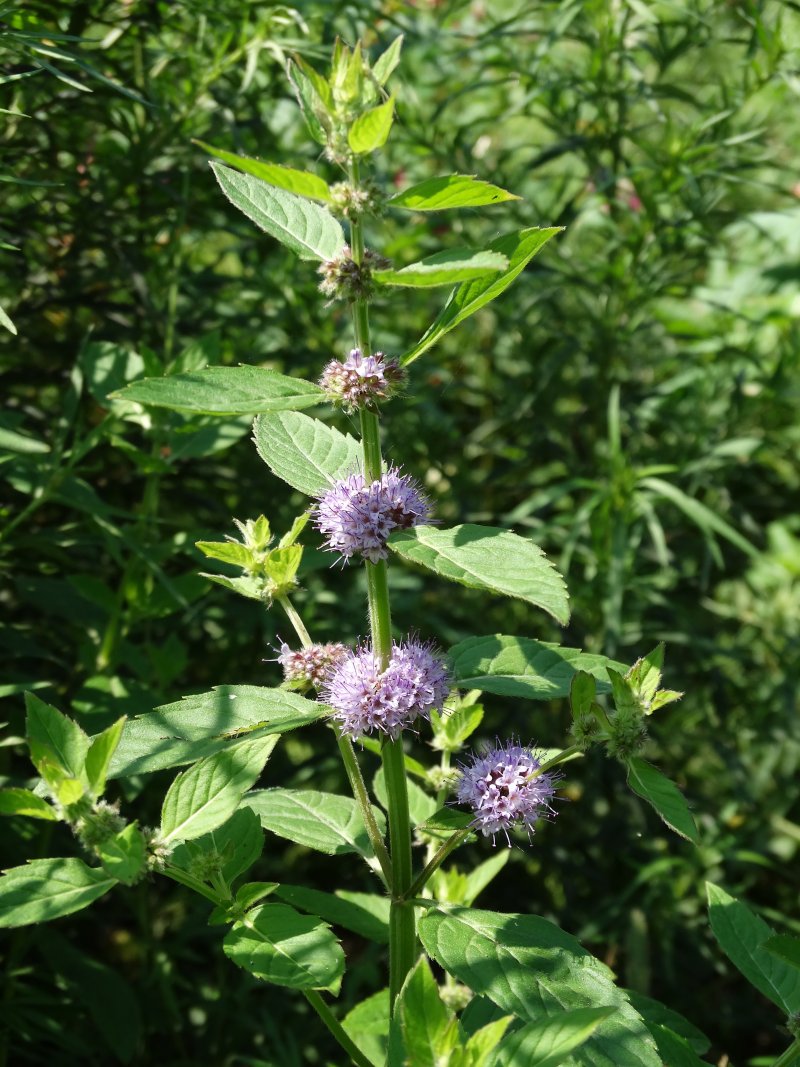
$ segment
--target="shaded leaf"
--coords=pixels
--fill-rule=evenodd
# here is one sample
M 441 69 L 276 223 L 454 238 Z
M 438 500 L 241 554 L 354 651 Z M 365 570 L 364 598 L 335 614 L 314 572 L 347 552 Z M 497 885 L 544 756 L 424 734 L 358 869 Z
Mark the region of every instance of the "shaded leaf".
M 372 858 L 372 848 L 356 801 L 351 798 L 318 791 L 275 788 L 250 792 L 244 799 L 243 803 L 254 810 L 259 817 L 264 828 L 291 841 L 330 855 L 357 853 L 367 858 Z M 373 808 L 379 828 L 385 831 L 385 819 L 379 809 Z
M 555 1067 L 564 1062 L 567 1056 L 586 1042 L 606 1018 L 617 1010 L 613 1007 L 580 1008 L 564 1012 L 549 1019 L 528 1024 L 505 1038 L 498 1045 L 496 1067 L 517 1067 L 523 1063 L 528 1067 Z
M 386 896 L 346 891 L 338 891 L 334 894 L 301 886 L 281 884 L 274 895 L 300 910 L 316 915 L 330 924 L 343 927 L 360 935 L 369 941 L 380 944 L 389 944 L 389 917 L 390 901 Z
M 50 821 L 58 821 L 58 816 L 54 808 L 46 800 L 29 790 L 22 788 L 8 788 L 0 790 L 0 815 L 18 815 Z
M 257 417 L 254 424 L 254 438 L 258 453 L 274 474 L 296 489 L 310 496 L 318 496 L 331 486 L 332 482 L 360 470 L 361 447 L 355 439 L 318 420 L 296 412 L 282 412 Z
M 6 870 L 0 879 L 0 927 L 14 927 L 47 921 L 71 914 L 87 906 L 110 890 L 117 882 L 101 868 L 91 868 L 78 858 L 50 858 L 31 861 L 25 865 Z

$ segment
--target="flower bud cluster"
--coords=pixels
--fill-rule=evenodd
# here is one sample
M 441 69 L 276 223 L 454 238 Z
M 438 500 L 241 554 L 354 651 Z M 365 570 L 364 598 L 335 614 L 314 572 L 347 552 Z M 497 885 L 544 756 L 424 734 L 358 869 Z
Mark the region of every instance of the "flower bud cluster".
M 608 746 L 608 751 L 610 755 L 621 760 L 625 760 L 638 755 L 647 740 L 648 734 L 646 722 L 642 713 L 636 708 L 621 708 L 610 719 Z
M 397 359 L 387 357 L 379 352 L 365 358 L 359 348 L 354 348 L 345 361 L 331 360 L 324 369 L 319 384 L 332 402 L 341 406 L 349 413 L 363 407 L 375 409 L 380 401 L 390 399 L 405 382 L 405 374 Z
M 126 820 L 120 814 L 118 804 L 99 800 L 94 803 L 90 812 L 79 817 L 74 827 L 76 835 L 84 846 L 90 850 L 94 850 L 103 845 L 108 839 L 121 831 L 126 825 Z
M 386 545 L 389 536 L 393 531 L 411 528 L 429 521 L 430 504 L 413 478 L 403 474 L 396 468 L 390 467 L 380 478 L 368 484 L 361 473 L 354 474 L 334 484 L 320 499 L 311 516 L 318 530 L 327 537 L 326 546 L 331 551 L 339 552 L 346 561 L 355 555 L 360 555 L 374 564 L 388 556 Z
M 383 670 L 380 658 L 370 646 L 366 645 L 348 653 L 328 675 L 319 698 L 334 709 L 333 718 L 344 734 L 355 740 L 372 733 L 382 733 L 394 739 L 420 717 L 428 717 L 432 709 L 441 710 L 449 692 L 449 675 L 442 659 L 430 645 L 411 637 L 399 643 L 393 643 L 388 665 Z
M 278 661 L 283 669 L 285 681 L 289 684 L 290 688 L 302 691 L 312 688 L 319 689 L 323 684 L 331 671 L 348 653 L 347 647 L 340 643 L 315 644 L 303 649 L 293 650 L 284 641 L 281 645 Z
M 332 300 L 345 300 L 352 303 L 358 300 L 367 300 L 372 297 L 374 290 L 372 271 L 386 269 L 391 265 L 389 261 L 383 257 L 368 250 L 364 251 L 361 264 L 357 264 L 352 257 L 352 250 L 346 245 L 339 256 L 323 262 L 319 269 L 322 279 L 319 285 L 320 291 Z
M 357 219 L 364 215 L 378 216 L 383 213 L 384 207 L 382 194 L 377 184 L 368 180 L 359 185 L 354 185 L 348 182 L 341 182 L 333 184 L 330 189 L 333 210 L 349 220 Z

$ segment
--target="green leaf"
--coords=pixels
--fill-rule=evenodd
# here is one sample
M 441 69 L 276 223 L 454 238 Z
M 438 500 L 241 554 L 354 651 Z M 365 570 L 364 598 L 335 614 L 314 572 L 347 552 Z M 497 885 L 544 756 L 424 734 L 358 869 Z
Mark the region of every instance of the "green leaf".
M 580 717 L 589 715 L 596 700 L 597 690 L 597 679 L 590 673 L 583 669 L 579 669 L 570 682 L 570 690 L 569 694 L 572 713 L 575 720 Z
M 244 685 L 240 686 L 220 686 L 209 692 L 188 697 L 126 722 L 120 743 L 111 761 L 109 776 L 113 778 L 150 772 L 192 762 L 228 748 L 233 737 L 245 731 L 256 737 L 279 734 L 310 724 L 329 712 L 324 705 L 283 690 Z
M 437 1067 L 449 1063 L 451 1053 L 460 1043 L 457 1020 L 453 1012 L 442 1002 L 437 984 L 426 960 L 422 956 L 406 979 L 395 1006 L 390 1043 L 388 1067 L 404 1067 L 407 1063 L 417 1067 Z
M 506 1037 L 498 1046 L 496 1067 L 516 1067 L 523 1063 L 528 1067 L 555 1067 L 564 1062 L 567 1056 L 586 1042 L 605 1019 L 616 1011 L 615 1007 L 579 1008 L 540 1022 L 530 1023 Z
M 372 276 L 378 284 L 390 286 L 427 287 L 458 284 L 463 281 L 495 273 L 508 267 L 508 259 L 498 253 L 465 249 L 455 249 L 438 253 L 418 262 L 409 265 L 398 270 L 384 270 L 374 271 Z
M 499 695 L 518 697 L 534 700 L 549 700 L 568 696 L 572 685 L 579 672 L 585 672 L 600 681 L 599 690 L 604 693 L 609 690 L 607 667 L 627 669 L 623 665 L 602 656 L 584 653 L 579 649 L 568 648 L 527 638 L 496 634 L 469 638 L 452 647 L 448 655 L 455 682 L 463 688 L 473 688 Z
M 455 174 L 429 179 L 417 184 L 394 196 L 388 202 L 389 206 L 420 212 L 466 207 L 480 207 L 520 198 L 508 191 L 472 176 Z
M 589 1067 L 662 1067 L 653 1042 L 641 1018 L 632 1008 L 623 992 L 615 986 L 610 970 L 584 950 L 578 941 L 551 923 L 536 916 L 498 913 L 458 907 L 445 912 L 431 909 L 420 919 L 419 932 L 426 951 L 447 971 L 477 993 L 487 996 L 503 1011 L 520 1016 L 523 1020 L 538 1024 L 578 1008 L 612 1008 L 616 1009 L 572 1056 L 571 1064 Z
M 166 843 L 189 840 L 205 834 L 223 824 L 236 810 L 244 793 L 254 784 L 277 741 L 275 735 L 235 742 L 226 749 L 202 760 L 177 777 L 166 794 L 162 807 L 161 832 Z
M 563 580 L 539 547 L 529 540 L 513 533 L 497 528 L 465 524 L 447 530 L 425 525 L 394 534 L 389 539 L 389 547 L 407 561 L 418 564 L 448 579 L 469 587 L 521 599 L 542 608 L 564 625 L 569 621 L 568 594 Z
M 348 132 L 348 143 L 353 152 L 358 155 L 371 153 L 385 144 L 392 126 L 394 117 L 394 96 L 383 103 L 359 115 L 352 124 Z
M 456 831 L 464 829 L 474 821 L 472 816 L 448 806 L 440 808 L 432 813 L 428 818 L 418 824 L 415 828 L 421 833 L 442 838 L 448 838 Z
M 51 858 L 32 861 L 25 865 L 7 870 L 0 879 L 0 927 L 17 927 L 50 920 L 73 913 L 87 906 L 110 890 L 117 882 L 100 868 L 91 868 L 77 858 Z
M 254 810 L 259 817 L 264 828 L 288 840 L 330 855 L 357 853 L 368 859 L 374 854 L 356 801 L 351 798 L 318 791 L 275 788 L 250 792 L 244 799 L 244 804 Z M 382 812 L 372 807 L 379 827 L 384 832 L 385 824 Z
M 696 844 L 700 843 L 697 828 L 686 799 L 676 785 L 649 764 L 639 758 L 632 758 L 627 761 L 628 769 L 628 784 L 632 791 L 648 802 L 667 825 L 677 833 Z
M 119 745 L 124 727 L 127 720 L 124 715 L 105 730 L 93 737 L 86 757 L 85 766 L 86 775 L 91 792 L 96 798 L 103 795 L 111 761 Z
M 281 884 L 274 895 L 302 911 L 316 915 L 332 925 L 340 926 L 378 944 L 389 944 L 389 915 L 390 903 L 388 898 L 374 894 L 340 891 L 333 894 L 301 886 Z
M 497 1047 L 513 1019 L 513 1016 L 504 1016 L 476 1030 L 468 1039 L 466 1045 L 454 1051 L 447 1067 L 496 1067 L 496 1055 Z
M 367 998 L 351 1010 L 342 1021 L 342 1027 L 375 1067 L 385 1067 L 390 1023 L 389 990 L 385 989 Z
M 269 184 L 306 198 L 327 202 L 331 200 L 330 190 L 326 182 L 314 173 L 302 171 L 279 165 L 267 163 L 215 148 L 199 139 L 192 142 L 224 162 Z
M 258 453 L 274 474 L 295 488 L 309 496 L 318 496 L 331 486 L 332 482 L 360 470 L 361 448 L 357 441 L 320 421 L 296 412 L 282 412 L 257 417 L 254 424 L 254 438 Z
M 23 788 L 8 788 L 0 790 L 0 814 L 9 816 L 18 815 L 50 821 L 58 821 L 58 816 L 53 808 L 48 802 L 31 791 Z
M 177 846 L 170 857 L 170 863 L 187 871 L 198 857 L 215 855 L 219 860 L 219 869 L 226 883 L 230 885 L 256 862 L 263 850 L 264 836 L 259 819 L 250 808 L 240 808 L 220 826 L 206 834 Z
M 742 903 L 714 884 L 706 882 L 710 923 L 715 936 L 728 957 L 751 984 L 787 1014 L 800 1011 L 800 971 L 772 954 L 764 945 L 775 935 L 769 925 Z
M 345 963 L 341 947 L 327 925 L 314 917 L 301 915 L 288 905 L 268 903 L 253 910 L 233 926 L 224 939 L 224 952 L 234 963 L 261 979 L 294 989 L 321 989 L 338 990 Z
M 403 356 L 402 363 L 408 365 L 468 317 L 497 297 L 512 283 L 530 261 L 553 236 L 561 231 L 560 226 L 545 229 L 531 228 L 504 236 L 492 242 L 488 249 L 508 257 L 509 268 L 501 274 L 461 284 L 452 294 L 442 311 L 417 344 Z
M 263 603 L 265 599 L 264 584 L 262 580 L 249 576 L 232 577 L 204 572 L 199 572 L 202 577 L 247 598 L 256 600 Z
M 402 34 L 395 38 L 385 51 L 379 56 L 372 66 L 372 75 L 381 86 L 385 85 L 388 79 L 397 66 L 400 60 L 400 56 L 404 38 Z
M 656 1042 L 657 1049 L 664 1063 L 672 1067 L 708 1067 L 706 1061 L 701 1060 L 688 1041 L 662 1025 L 653 1023 L 649 1025 L 650 1031 Z
M 800 939 L 785 935 L 778 935 L 769 938 L 764 944 L 764 948 L 769 952 L 794 968 L 800 971 Z
M 462 705 L 451 711 L 446 708 L 440 715 L 433 710 L 430 716 L 434 734 L 432 745 L 435 750 L 454 752 L 460 750 L 466 741 L 480 725 L 483 719 L 484 709 L 482 705 L 474 703 Z
M 250 569 L 254 562 L 254 554 L 252 549 L 237 541 L 213 542 L 198 541 L 194 544 L 205 556 L 234 566 L 238 566 L 244 569 Z
M 287 65 L 288 77 L 295 90 L 297 99 L 312 138 L 320 144 L 325 145 L 327 140 L 326 132 L 322 119 L 329 118 L 330 89 L 325 81 L 299 57 Z
M 112 396 L 147 406 L 161 407 L 180 412 L 222 416 L 247 415 L 286 410 L 296 410 L 325 402 L 325 393 L 315 384 L 301 379 L 283 375 L 273 370 L 252 366 L 210 367 L 195 372 L 156 378 L 145 378 L 132 383 Z
M 466 889 L 462 903 L 471 906 L 480 893 L 484 890 L 505 867 L 511 856 L 511 849 L 501 849 L 494 855 L 466 873 Z
M 310 519 L 310 512 L 307 511 L 302 513 L 295 519 L 289 531 L 281 537 L 277 548 L 287 548 L 294 545 Z
M 652 1033 L 654 1025 L 665 1027 L 681 1037 L 699 1054 L 705 1053 L 710 1047 L 710 1041 L 700 1030 L 678 1013 L 656 1000 L 636 991 L 629 989 L 625 991 L 635 1009 L 643 1018 Z
M 255 178 L 212 162 L 211 167 L 225 196 L 254 223 L 303 259 L 329 260 L 335 258 L 345 246 L 344 234 L 340 225 L 325 208 L 282 189 L 275 188 Z
M 756 558 L 759 554 L 758 549 L 712 510 L 671 483 L 657 477 L 644 477 L 639 482 L 639 486 L 650 490 L 658 496 L 671 502 L 709 538 L 714 534 L 721 536 L 750 557 Z
M 0 324 L 12 334 L 16 336 L 18 331 L 13 321 L 3 308 L 0 305 Z
M 27 712 L 26 731 L 32 761 L 46 781 L 56 784 L 48 775 L 54 767 L 59 780 L 62 776 L 78 780 L 83 776 L 86 757 L 91 741 L 77 724 L 50 705 L 45 703 L 29 691 L 25 696 Z
M 104 868 L 110 876 L 127 885 L 132 885 L 141 877 L 145 870 L 145 838 L 134 821 L 118 833 L 107 839 L 98 848 L 99 857 Z

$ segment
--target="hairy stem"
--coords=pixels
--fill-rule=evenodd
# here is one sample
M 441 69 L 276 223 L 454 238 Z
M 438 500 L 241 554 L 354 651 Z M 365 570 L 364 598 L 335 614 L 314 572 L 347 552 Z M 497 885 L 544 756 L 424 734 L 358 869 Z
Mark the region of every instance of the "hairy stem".
M 800 1040 L 795 1042 L 774 1062 L 773 1067 L 796 1067 L 800 1062 Z
M 411 830 L 404 753 L 401 739 L 387 740 L 381 748 L 388 802 L 388 814 L 391 860 L 390 961 L 390 1004 L 393 1004 L 407 974 L 414 964 L 417 950 L 415 915 L 413 908 L 405 900 L 412 878 Z M 365 563 L 373 650 L 385 670 L 391 654 L 391 616 L 386 564 L 384 560 L 377 563 Z M 362 409 L 360 419 L 365 479 L 370 483 L 382 475 L 382 463 L 379 420 L 376 414 Z M 352 306 L 356 343 L 365 356 L 371 354 L 369 315 L 367 301 L 357 299 Z M 360 265 L 364 257 L 364 237 L 360 219 L 351 223 L 351 252 L 354 262 Z M 352 161 L 350 176 L 354 185 L 359 182 L 358 160 Z
M 287 595 L 277 597 L 278 602 L 284 611 L 292 625 L 298 638 L 304 648 L 309 648 L 313 643 L 311 638 L 299 614 Z
M 329 1031 L 357 1067 L 372 1067 L 371 1063 L 352 1040 L 332 1013 L 330 1009 L 318 992 L 314 990 L 304 990 L 305 996 Z

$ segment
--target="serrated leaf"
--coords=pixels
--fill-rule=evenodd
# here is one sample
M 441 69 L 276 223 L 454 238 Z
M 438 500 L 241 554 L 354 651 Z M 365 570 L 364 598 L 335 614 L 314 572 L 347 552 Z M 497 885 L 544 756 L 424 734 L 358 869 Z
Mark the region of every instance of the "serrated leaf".
M 0 879 L 0 927 L 17 927 L 50 920 L 71 914 L 87 906 L 111 889 L 117 882 L 100 868 L 91 868 L 77 858 L 51 858 L 31 861 L 25 865 L 7 870 Z
M 603 1022 L 617 1010 L 614 1006 L 593 1008 L 580 1008 L 564 1012 L 552 1018 L 538 1022 L 530 1023 L 503 1039 L 497 1049 L 496 1067 L 517 1067 L 523 1063 L 528 1067 L 555 1067 L 564 1062 L 568 1055 L 585 1043 Z
M 86 775 L 90 789 L 95 797 L 101 796 L 104 791 L 110 764 L 121 739 L 123 729 L 127 719 L 123 716 L 105 730 L 93 737 L 86 757 L 85 766 Z
M 194 544 L 206 557 L 246 569 L 250 568 L 254 561 L 252 550 L 242 543 L 233 541 L 215 542 L 198 541 Z
M 359 1047 L 363 1053 L 375 1067 L 385 1067 L 390 1023 L 389 990 L 385 989 L 367 998 L 353 1008 L 342 1021 L 343 1029 Z
M 686 800 L 676 785 L 648 763 L 638 758 L 633 758 L 628 761 L 628 786 L 639 796 L 648 802 L 667 825 L 677 833 L 696 844 L 700 843 L 697 827 Z
M 623 665 L 598 655 L 584 653 L 579 649 L 568 648 L 523 637 L 496 634 L 465 639 L 450 649 L 448 657 L 455 683 L 464 688 L 473 688 L 501 695 L 537 700 L 548 700 L 568 696 L 574 680 L 582 671 L 598 680 L 601 693 L 609 690 L 607 667 L 626 669 Z
M 612 973 L 599 961 L 590 956 L 578 941 L 545 919 L 529 915 L 505 914 L 458 907 L 442 911 L 431 909 L 422 916 L 419 926 L 420 938 L 429 955 L 449 972 L 477 993 L 487 996 L 504 1012 L 515 1014 L 525 1021 L 539 1023 L 575 1009 L 612 1007 L 616 1009 L 572 1056 L 571 1064 L 583 1067 L 662 1067 L 645 1025 L 620 989 L 614 985 Z
M 372 75 L 381 86 L 385 85 L 388 79 L 397 66 L 400 60 L 400 56 L 404 38 L 402 34 L 397 36 L 382 54 L 378 58 L 371 67 Z
M 441 1000 L 438 987 L 427 962 L 423 956 L 408 975 L 395 1004 L 390 1034 L 388 1067 L 403 1067 L 410 1063 L 417 1067 L 437 1067 L 449 1063 L 451 1054 L 460 1044 L 457 1019 Z
M 363 893 L 340 891 L 333 894 L 306 887 L 281 884 L 275 895 L 299 910 L 314 914 L 330 924 L 343 927 L 362 936 L 369 941 L 380 944 L 389 944 L 389 918 L 390 902 L 387 897 Z
M 654 1023 L 649 1026 L 650 1031 L 656 1042 L 657 1049 L 664 1063 L 672 1067 L 708 1067 L 706 1061 L 701 1060 L 689 1043 L 685 1039 L 661 1024 Z
M 448 579 L 470 587 L 521 599 L 542 608 L 564 625 L 569 621 L 568 597 L 564 581 L 539 547 L 529 540 L 502 529 L 468 524 L 447 529 L 428 526 L 421 526 L 394 534 L 389 539 L 389 547 L 407 561 L 416 563 Z
M 258 453 L 274 474 L 296 489 L 312 497 L 322 494 L 333 482 L 359 470 L 361 459 L 361 447 L 357 441 L 320 421 L 295 412 L 283 412 L 259 416 L 254 422 L 254 439 Z
M 105 840 L 98 848 L 98 854 L 104 869 L 113 878 L 126 885 L 132 885 L 140 878 L 145 869 L 145 840 L 141 831 L 134 821 L 118 833 Z
M 192 142 L 231 166 L 273 186 L 283 189 L 300 196 L 329 203 L 331 198 L 329 186 L 322 178 L 312 172 L 302 171 L 279 165 L 267 163 L 219 149 L 199 140 Z
M 637 991 L 629 989 L 625 991 L 634 1007 L 643 1018 L 651 1033 L 654 1025 L 665 1027 L 682 1037 L 699 1054 L 704 1054 L 710 1047 L 710 1041 L 699 1029 L 681 1015 L 660 1002 Z
M 464 281 L 496 273 L 509 267 L 506 257 L 494 252 L 465 249 L 455 249 L 438 253 L 418 262 L 409 265 L 398 270 L 383 270 L 373 271 L 372 277 L 378 284 L 390 286 L 429 287 L 458 284 Z
M 285 190 L 272 187 L 258 179 L 212 162 L 211 167 L 225 196 L 254 223 L 303 259 L 329 260 L 335 258 L 345 246 L 344 232 L 338 222 L 325 208 Z
M 325 128 L 320 117 L 328 115 L 327 103 L 330 95 L 330 89 L 325 81 L 299 57 L 287 65 L 287 72 L 290 82 L 295 90 L 297 100 L 312 138 L 320 144 L 325 145 L 327 140 Z
M 483 706 L 479 704 L 461 705 L 451 712 L 446 709 L 440 715 L 434 712 L 431 713 L 431 721 L 434 732 L 432 747 L 437 750 L 454 752 L 459 750 L 467 740 L 481 724 L 484 714 Z
M 256 862 L 263 850 L 264 836 L 259 820 L 253 811 L 247 808 L 240 808 L 221 825 L 207 834 L 178 845 L 172 853 L 170 863 L 187 871 L 198 856 L 214 854 L 219 858 L 219 869 L 226 883 L 230 885 Z
M 159 378 L 145 378 L 132 383 L 113 395 L 117 398 L 149 406 L 161 407 L 180 412 L 221 416 L 250 415 L 283 410 L 297 410 L 325 402 L 325 394 L 316 384 L 265 368 L 250 366 L 210 367 L 190 373 L 172 375 Z
M 358 155 L 370 153 L 383 146 L 388 138 L 394 119 L 394 96 L 383 103 L 359 115 L 352 124 L 348 132 L 348 143 L 353 152 Z
M 56 781 L 48 777 L 48 771 L 53 767 L 59 772 L 58 777 L 64 776 L 77 780 L 83 777 L 86 756 L 90 745 L 90 740 L 77 724 L 29 691 L 25 694 L 26 710 L 26 732 L 32 761 L 44 779 L 56 785 Z
M 326 989 L 337 990 L 345 967 L 344 955 L 338 941 L 325 923 L 314 917 L 302 915 L 287 905 L 267 903 L 251 911 L 228 932 L 223 943 L 225 953 L 235 964 L 261 979 L 294 989 Z
M 220 686 L 211 691 L 187 697 L 130 720 L 125 725 L 120 743 L 112 759 L 108 777 L 114 778 L 150 772 L 196 761 L 230 746 L 232 737 L 244 731 L 255 737 L 282 733 L 314 722 L 329 712 L 326 706 L 280 689 L 251 686 Z
M 250 792 L 244 799 L 243 804 L 253 809 L 259 817 L 264 828 L 283 838 L 330 855 L 357 853 L 368 859 L 373 855 L 367 832 L 356 801 L 351 798 L 318 791 L 275 788 Z M 383 813 L 372 807 L 382 834 L 386 830 Z
M 204 572 L 200 572 L 200 576 L 249 599 L 265 602 L 265 593 L 263 581 L 247 575 L 246 576 L 232 577 Z
M 442 311 L 417 344 L 403 356 L 402 363 L 407 366 L 458 325 L 504 292 L 530 261 L 562 227 L 552 227 L 545 229 L 532 228 L 503 236 L 490 244 L 489 250 L 506 256 L 509 262 L 508 269 L 497 275 L 462 283 L 452 294 Z
M 484 206 L 521 198 L 514 194 L 473 176 L 455 174 L 429 179 L 417 184 L 392 197 L 388 202 L 389 206 L 420 212 Z
M 161 833 L 166 843 L 190 840 L 201 836 L 223 824 L 236 810 L 244 793 L 254 784 L 277 741 L 276 736 L 258 737 L 230 744 L 228 748 L 200 761 L 177 777 L 166 794 L 162 807 L 161 822 Z
M 764 945 L 775 935 L 771 927 L 745 905 L 714 884 L 706 882 L 709 907 L 709 918 L 714 935 L 728 957 L 751 984 L 787 1014 L 800 1011 L 800 971 L 773 955 Z
M 0 790 L 0 815 L 12 816 L 17 815 L 49 821 L 58 821 L 58 816 L 52 806 L 46 800 L 29 790 L 22 788 L 7 788 Z

